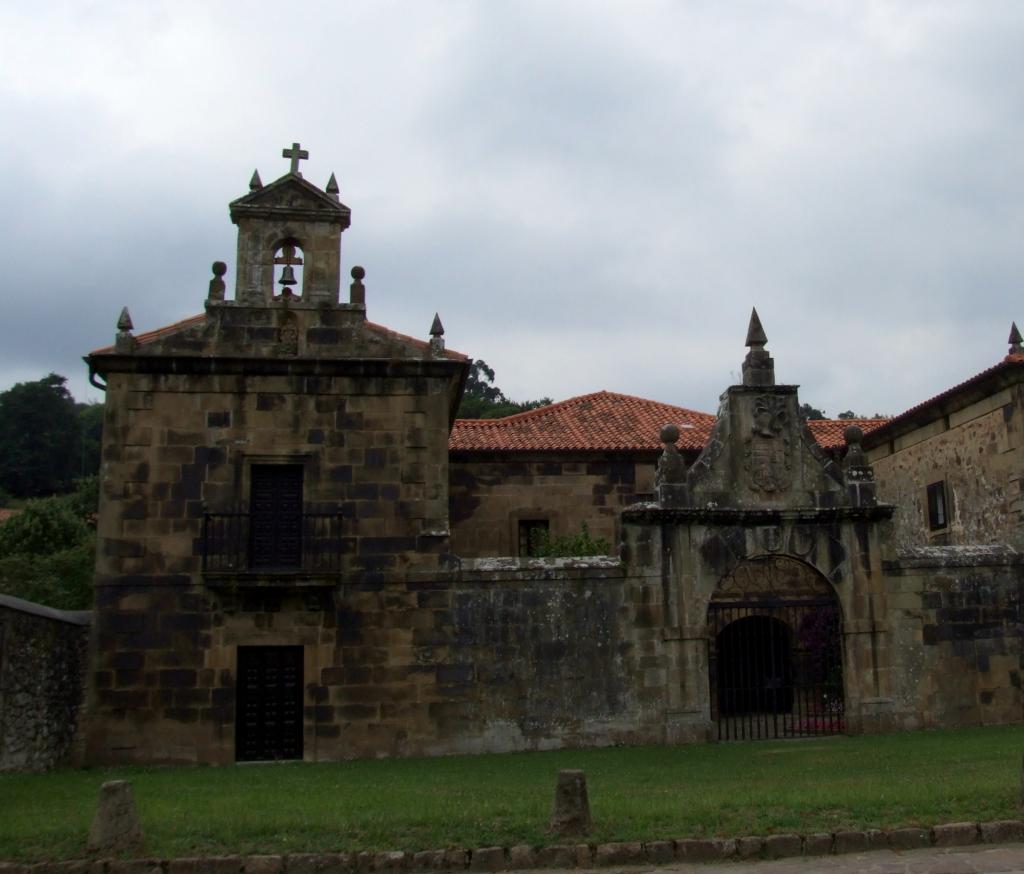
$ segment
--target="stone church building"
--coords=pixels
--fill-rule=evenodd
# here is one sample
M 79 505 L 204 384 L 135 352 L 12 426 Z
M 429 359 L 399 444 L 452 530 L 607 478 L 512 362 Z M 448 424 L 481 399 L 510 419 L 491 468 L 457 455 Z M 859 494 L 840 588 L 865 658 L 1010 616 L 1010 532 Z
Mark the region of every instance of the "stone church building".
M 1014 551 L 997 547 L 895 552 L 892 519 L 862 445 L 866 428 L 853 423 L 831 449 L 799 419 L 796 386 L 779 386 L 756 313 L 749 326 L 742 384 L 727 388 L 716 416 L 693 415 L 704 436 L 689 443 L 676 417 L 652 419 L 634 447 L 558 447 L 559 459 L 534 453 L 527 459 L 448 445 L 470 360 L 446 348 L 438 317 L 421 341 L 368 322 L 364 270 L 353 266 L 347 300 L 341 300 L 340 240 L 352 217 L 332 177 L 322 191 L 302 177 L 295 143 L 290 171 L 265 187 L 255 173 L 248 193 L 229 205 L 239 238 L 231 295 L 224 263 L 215 263 L 203 315 L 139 336 L 124 311 L 114 345 L 88 355 L 90 377 L 106 391 L 91 668 L 83 730 L 87 762 L 228 762 L 287 758 L 316 759 L 793 736 L 1021 720 L 1020 564 Z M 578 497 L 607 522 L 620 554 L 583 560 L 506 559 L 530 514 L 555 507 L 568 518 Z M 583 491 L 540 482 L 532 497 L 501 492 L 502 464 L 530 477 L 567 477 Z

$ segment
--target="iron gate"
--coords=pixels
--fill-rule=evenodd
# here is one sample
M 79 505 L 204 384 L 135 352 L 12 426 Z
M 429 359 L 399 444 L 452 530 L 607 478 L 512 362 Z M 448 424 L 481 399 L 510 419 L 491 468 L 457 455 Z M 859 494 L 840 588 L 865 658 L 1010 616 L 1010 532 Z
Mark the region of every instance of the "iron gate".
M 719 740 L 789 738 L 838 734 L 844 731 L 841 614 L 834 598 L 789 600 L 760 598 L 751 601 L 732 600 L 709 605 L 709 657 L 712 719 L 717 721 Z

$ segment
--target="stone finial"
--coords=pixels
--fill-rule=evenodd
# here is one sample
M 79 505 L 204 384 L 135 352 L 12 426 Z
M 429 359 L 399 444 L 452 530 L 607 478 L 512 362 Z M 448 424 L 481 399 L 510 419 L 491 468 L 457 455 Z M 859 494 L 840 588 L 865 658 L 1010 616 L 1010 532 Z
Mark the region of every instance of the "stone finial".
M 552 813 L 549 825 L 549 831 L 555 834 L 565 836 L 582 836 L 589 833 L 591 826 L 591 818 L 585 773 L 581 770 L 561 770 L 558 776 Z
M 302 150 L 299 142 L 293 142 L 292 147 L 288 148 L 282 150 L 282 157 L 290 158 L 290 173 L 301 177 L 301 173 L 299 170 L 299 161 L 308 159 L 310 153 L 306 150 Z
M 767 338 L 755 307 L 752 311 L 748 327 L 745 345 L 753 349 L 763 349 L 767 342 Z
M 774 362 L 765 348 L 767 338 L 755 307 L 750 318 L 745 345 L 750 349 L 742 365 L 743 385 L 748 386 L 770 386 L 775 384 L 774 367 Z
M 858 425 L 851 424 L 844 429 L 844 439 L 848 447 L 844 461 L 844 467 L 857 466 L 863 466 L 867 464 L 866 457 L 861 446 L 863 435 L 862 429 Z
M 128 309 L 125 305 L 122 309 L 116 325 L 118 332 L 125 333 L 130 333 L 133 329 L 133 323 Z
M 352 268 L 351 273 L 353 281 L 350 286 L 350 303 L 352 304 L 365 306 L 365 287 L 362 281 L 365 276 L 365 271 L 363 267 L 357 265 Z
M 445 342 L 443 338 L 444 333 L 444 329 L 438 314 L 436 312 L 430 330 L 431 338 L 429 342 L 432 357 L 443 357 L 445 349 Z
M 224 301 L 226 286 L 223 277 L 226 273 L 227 267 L 226 263 L 221 261 L 215 261 L 212 265 L 213 278 L 209 281 L 208 300 L 219 301 Z
M 143 834 L 130 782 L 119 780 L 104 782 L 101 787 L 95 815 L 88 836 L 88 847 L 90 851 L 110 855 L 129 853 L 136 853 L 143 848 Z
M 255 169 L 250 180 L 249 185 L 250 190 L 253 191 L 261 189 L 263 185 L 257 169 Z
M 340 190 L 334 173 L 332 172 L 326 186 L 325 191 L 333 200 L 339 200 Z
M 842 466 L 849 500 L 853 506 L 874 506 L 876 502 L 876 484 L 873 470 L 862 448 L 863 432 L 859 426 L 852 424 L 844 429 L 844 439 L 847 445 L 847 449 Z
M 1010 345 L 1009 354 L 1019 354 L 1024 352 L 1024 340 L 1015 322 L 1013 321 L 1008 339 Z
M 679 484 L 685 481 L 685 472 L 686 466 L 675 445 L 680 435 L 680 428 L 674 424 L 667 424 L 660 429 L 659 437 L 663 445 L 662 452 L 657 463 L 655 475 L 655 486 Z
M 137 345 L 137 340 L 132 336 L 133 325 L 131 317 L 127 307 L 123 307 L 121 312 L 117 321 L 117 332 L 115 340 L 115 351 L 119 353 L 128 353 L 134 351 Z

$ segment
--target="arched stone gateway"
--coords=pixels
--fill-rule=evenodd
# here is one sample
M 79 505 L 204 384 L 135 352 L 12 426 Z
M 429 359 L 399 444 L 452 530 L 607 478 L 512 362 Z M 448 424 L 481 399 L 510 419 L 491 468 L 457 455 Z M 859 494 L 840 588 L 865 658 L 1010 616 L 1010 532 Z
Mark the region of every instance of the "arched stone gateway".
M 824 453 L 801 418 L 796 385 L 777 385 L 764 331 L 757 314 L 752 312 L 746 341 L 749 351 L 742 365 L 742 383 L 723 392 L 717 418 L 700 455 L 688 468 L 676 462 L 677 427 L 662 428 L 665 450 L 656 474 L 656 499 L 624 510 L 625 559 L 638 566 L 648 564 L 658 572 L 666 626 L 662 635 L 670 669 L 665 674 L 665 737 L 671 742 L 742 738 L 786 737 L 888 730 L 900 726 L 892 691 L 890 605 L 884 564 L 891 556 L 890 521 L 894 508 L 876 501 L 874 476 L 861 448 L 862 431 L 854 424 L 844 430 L 846 449 L 841 458 Z
M 842 665 L 842 613 L 832 588 L 817 571 L 802 562 L 786 556 L 773 555 L 747 559 L 722 578 L 708 606 L 708 653 L 710 707 L 719 740 L 802 737 L 840 733 L 845 729 Z

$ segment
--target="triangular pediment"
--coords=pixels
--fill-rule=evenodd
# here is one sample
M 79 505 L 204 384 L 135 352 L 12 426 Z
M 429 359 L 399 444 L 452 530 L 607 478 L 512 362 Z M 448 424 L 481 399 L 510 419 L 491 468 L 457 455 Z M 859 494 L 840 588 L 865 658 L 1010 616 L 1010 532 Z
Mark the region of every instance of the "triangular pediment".
M 691 498 L 697 503 L 744 507 L 797 507 L 820 504 L 841 505 L 846 499 L 842 470 L 823 453 L 798 413 L 798 398 L 795 386 L 734 386 L 727 390 L 709 441 L 687 476 Z M 834 499 L 823 501 L 822 495 L 833 492 Z
M 348 226 L 351 214 L 350 209 L 333 196 L 315 186 L 296 174 L 289 173 L 267 185 L 256 189 L 232 202 L 229 207 L 233 222 L 243 217 L 290 217 L 298 219 L 332 221 Z

